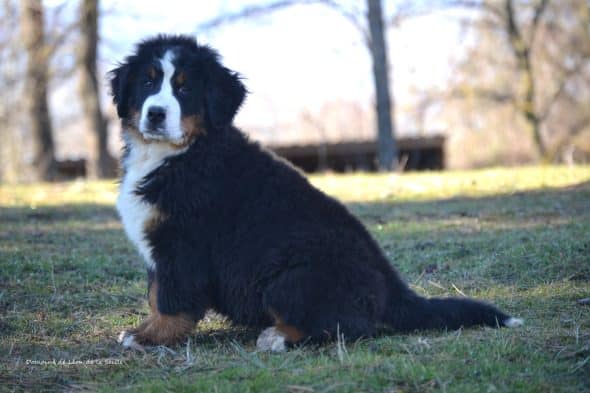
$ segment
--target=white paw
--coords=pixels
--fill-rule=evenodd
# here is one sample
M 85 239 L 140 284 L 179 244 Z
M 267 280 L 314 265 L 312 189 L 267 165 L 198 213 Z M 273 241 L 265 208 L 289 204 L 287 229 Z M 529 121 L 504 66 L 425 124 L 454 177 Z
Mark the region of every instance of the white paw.
M 117 341 L 119 343 L 125 348 L 128 349 L 134 349 L 143 352 L 145 351 L 142 345 L 136 342 L 135 337 L 134 335 L 126 331 L 122 331 L 119 335 Z
M 524 325 L 524 320 L 520 318 L 516 318 L 512 317 L 503 322 L 506 327 L 512 328 L 519 327 Z
M 286 351 L 285 338 L 283 334 L 278 331 L 275 327 L 269 327 L 261 332 L 257 340 L 256 345 L 258 350 L 265 351 L 278 352 L 282 352 Z

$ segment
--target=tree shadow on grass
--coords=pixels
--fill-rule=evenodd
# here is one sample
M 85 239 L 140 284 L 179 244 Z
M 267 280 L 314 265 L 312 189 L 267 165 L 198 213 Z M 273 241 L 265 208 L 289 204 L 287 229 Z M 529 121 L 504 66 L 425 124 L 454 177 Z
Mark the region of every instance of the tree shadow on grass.
M 568 258 L 572 265 L 579 265 L 586 280 L 590 278 L 590 240 L 585 234 L 590 228 L 590 181 L 571 186 L 479 197 L 460 197 L 420 201 L 399 201 L 353 202 L 348 204 L 349 208 L 369 228 L 396 265 L 402 260 L 401 267 L 406 273 L 417 274 L 440 268 L 430 266 L 441 261 L 427 261 L 433 259 L 459 261 L 467 259 L 475 263 L 481 262 L 480 256 L 487 252 L 492 259 L 502 255 L 506 261 L 519 257 L 523 260 L 530 259 L 543 253 L 552 258 L 549 265 L 540 266 L 539 272 L 562 269 Z M 497 275 L 507 277 L 514 270 L 498 261 Z M 517 271 L 512 280 L 524 278 Z M 403 262 L 407 257 L 415 259 L 415 263 Z M 565 269 L 562 275 L 576 273 Z M 523 250 L 530 250 L 527 256 Z M 531 259 L 530 263 L 539 263 Z
M 458 217 L 517 219 L 526 217 L 530 215 L 552 215 L 570 218 L 590 217 L 590 180 L 572 186 L 560 187 L 475 197 L 461 196 L 451 198 L 413 201 L 401 201 L 352 202 L 347 204 L 366 224 L 377 223 L 383 223 L 392 218 L 420 221 L 435 218 Z
M 82 204 L 72 204 L 49 206 L 30 207 L 24 206 L 9 207 L 0 205 L 0 224 L 22 224 L 26 222 L 31 223 L 57 223 L 61 221 L 80 220 L 104 221 L 108 220 L 119 219 L 114 207 L 110 205 L 81 203 Z

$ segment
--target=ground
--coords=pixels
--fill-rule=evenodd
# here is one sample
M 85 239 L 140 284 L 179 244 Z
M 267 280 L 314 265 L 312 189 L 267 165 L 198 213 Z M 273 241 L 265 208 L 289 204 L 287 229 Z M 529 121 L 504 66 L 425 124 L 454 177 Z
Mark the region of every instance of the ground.
M 149 313 L 145 299 L 146 285 L 143 266 L 124 234 L 113 206 L 116 195 L 115 182 L 78 182 L 50 185 L 0 186 L 0 391 L 86 390 L 159 392 L 163 391 L 246 392 L 253 391 L 296 392 L 406 392 L 441 391 L 466 392 L 517 391 L 544 392 L 590 391 L 590 306 L 577 302 L 590 296 L 590 166 L 580 167 L 545 167 L 417 174 L 325 175 L 311 178 L 314 184 L 341 199 L 365 223 L 391 259 L 417 292 L 426 295 L 471 296 L 492 301 L 516 316 L 524 318 L 527 325 L 518 329 L 477 328 L 457 331 L 383 335 L 376 338 L 294 350 L 283 354 L 257 353 L 254 346 L 258 332 L 231 325 L 218 316 L 209 315 L 185 344 L 174 348 L 157 347 L 142 353 L 122 349 L 116 342 L 117 333 L 140 322 Z

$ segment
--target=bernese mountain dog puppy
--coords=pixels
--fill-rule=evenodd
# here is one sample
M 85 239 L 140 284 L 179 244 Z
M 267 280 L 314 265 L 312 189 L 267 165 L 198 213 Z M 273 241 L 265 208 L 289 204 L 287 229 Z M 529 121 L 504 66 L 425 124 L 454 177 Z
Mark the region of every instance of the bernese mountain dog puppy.
M 171 345 L 184 340 L 209 308 L 228 317 L 233 323 L 262 329 L 256 345 L 261 350 L 281 351 L 292 345 L 334 339 L 339 333 L 349 340 L 373 336 L 381 325 L 402 333 L 421 329 L 455 329 L 477 325 L 514 327 L 523 323 L 491 305 L 467 298 L 424 298 L 414 293 L 401 278 L 365 228 L 342 204 L 313 187 L 298 170 L 250 140 L 231 123 L 245 97 L 246 90 L 238 74 L 224 67 L 215 51 L 187 36 L 162 35 L 138 43 L 135 52 L 110 72 L 113 100 L 122 124 L 124 151 L 122 158 L 122 176 L 117 206 L 126 233 L 145 261 L 148 274 L 148 296 L 151 313 L 138 327 L 122 332 L 118 339 L 125 347 L 140 348 L 144 345 Z

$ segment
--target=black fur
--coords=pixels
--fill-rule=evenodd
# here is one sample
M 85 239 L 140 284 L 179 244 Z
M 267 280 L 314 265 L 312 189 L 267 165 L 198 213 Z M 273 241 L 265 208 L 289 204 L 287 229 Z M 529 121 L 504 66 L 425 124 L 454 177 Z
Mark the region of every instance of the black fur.
M 398 331 L 412 331 L 416 329 L 453 329 L 475 325 L 502 326 L 509 316 L 490 305 L 469 299 L 425 299 L 413 292 L 400 277 L 365 228 L 342 204 L 313 187 L 299 171 L 251 141 L 231 123 L 247 92 L 236 74 L 221 66 L 215 52 L 187 37 L 160 36 L 139 44 L 137 52 L 112 73 L 112 93 L 123 123 L 131 108 L 136 110 L 141 98 L 132 87 L 139 70 L 168 48 L 179 47 L 179 62 L 192 72 L 191 111 L 203 114 L 207 120 L 207 132 L 197 138 L 183 154 L 166 159 L 164 163 L 143 179 L 136 192 L 148 203 L 154 205 L 166 218 L 146 234 L 153 249 L 158 285 L 158 308 L 163 314 L 190 313 L 198 321 L 209 307 L 223 314 L 235 323 L 259 327 L 272 326 L 271 313 L 301 331 L 312 340 L 320 341 L 335 337 L 337 328 L 349 339 L 374 335 L 377 326 L 385 324 Z

